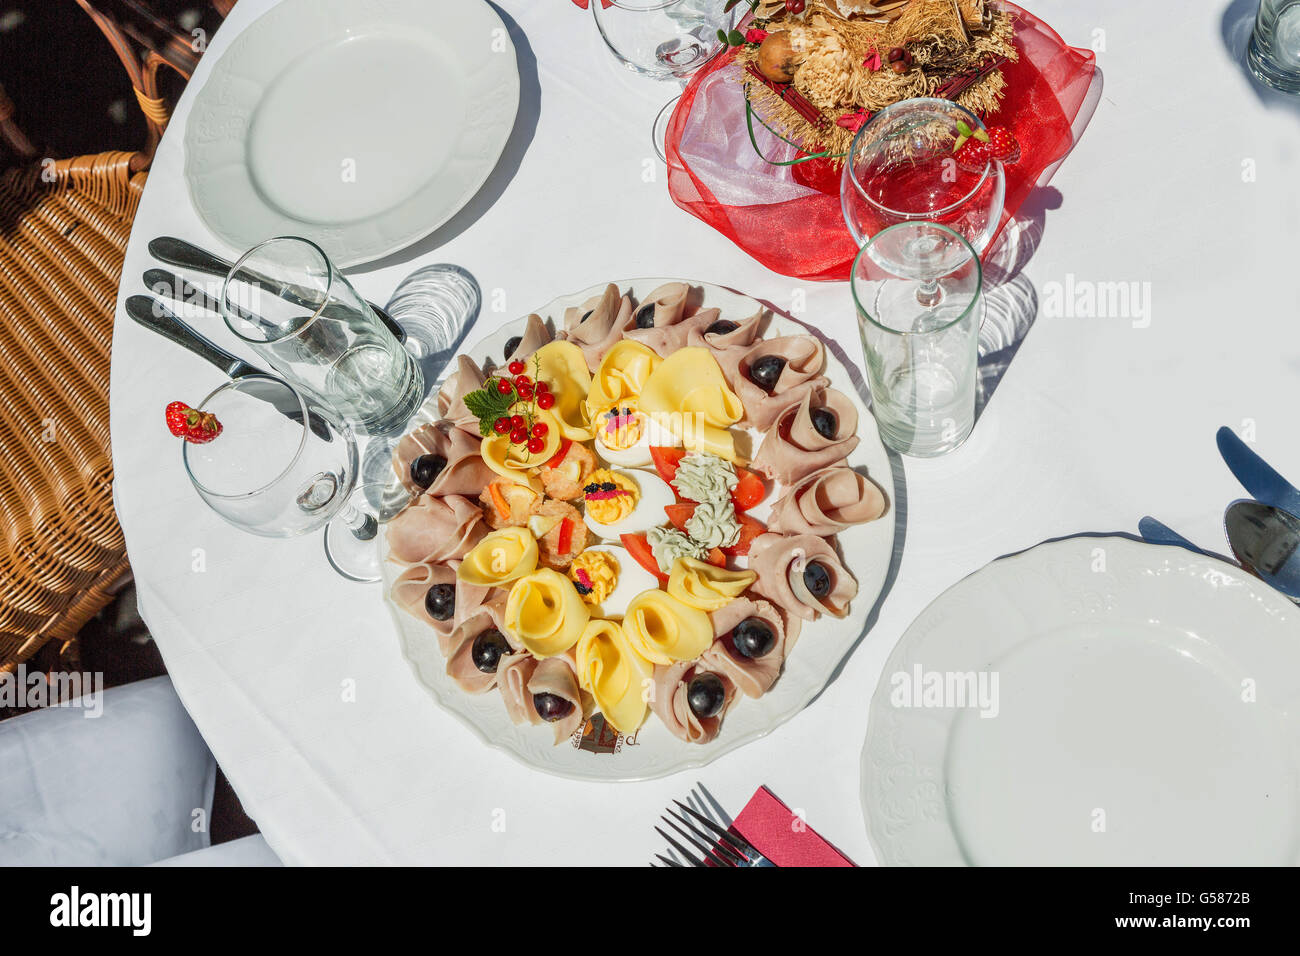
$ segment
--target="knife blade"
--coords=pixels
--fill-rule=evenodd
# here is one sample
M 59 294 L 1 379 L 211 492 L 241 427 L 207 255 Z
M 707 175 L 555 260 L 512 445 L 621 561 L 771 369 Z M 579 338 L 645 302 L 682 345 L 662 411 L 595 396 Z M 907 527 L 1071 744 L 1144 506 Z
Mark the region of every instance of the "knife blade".
M 172 236 L 160 236 L 151 240 L 147 246 L 152 257 L 165 264 L 189 269 L 224 279 L 233 267 L 232 263 L 187 241 Z M 256 279 L 268 288 L 282 287 L 282 294 L 287 302 L 314 310 L 313 296 L 310 291 L 259 278 L 254 274 L 250 274 L 250 278 Z M 405 343 L 406 332 L 383 308 L 372 302 L 366 303 L 399 343 Z M 215 310 L 220 314 L 220 304 Z
M 128 316 L 138 324 L 183 347 L 216 367 L 233 380 L 254 375 L 265 375 L 275 377 L 216 345 L 179 318 L 159 300 L 147 295 L 134 295 L 127 298 L 125 308 Z M 247 393 L 272 405 L 290 420 L 301 423 L 302 419 L 301 410 L 297 403 L 284 402 L 282 390 L 253 390 Z M 308 409 L 309 426 L 313 433 L 327 442 L 332 440 L 331 430 L 323 420 Z M 272 395 L 263 394 L 264 391 L 272 391 Z
M 1269 465 L 1231 429 L 1225 426 L 1216 432 L 1216 440 L 1221 456 L 1235 477 L 1252 496 L 1263 504 L 1271 505 L 1294 515 L 1300 515 L 1300 491 Z

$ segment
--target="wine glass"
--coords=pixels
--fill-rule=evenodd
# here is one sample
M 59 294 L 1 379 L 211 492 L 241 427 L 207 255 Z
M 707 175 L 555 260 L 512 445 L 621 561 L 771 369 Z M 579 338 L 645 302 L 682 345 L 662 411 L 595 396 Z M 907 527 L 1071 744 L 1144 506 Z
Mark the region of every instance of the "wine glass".
M 1001 161 L 989 160 L 979 169 L 968 168 L 956 160 L 953 149 L 960 134 L 959 123 L 974 132 L 985 128 L 978 116 L 949 100 L 937 98 L 913 98 L 895 103 L 874 114 L 855 136 L 843 164 L 840 193 L 843 217 L 859 248 L 883 229 L 901 222 L 922 221 L 942 223 L 960 234 L 982 255 L 999 225 L 1005 194 L 1005 176 Z
M 326 527 L 325 547 L 329 563 L 342 574 L 354 580 L 379 580 L 379 550 L 375 539 L 381 523 L 394 515 L 405 502 L 388 493 L 377 496 L 383 506 L 376 508 L 357 485 L 358 453 L 352 430 L 333 409 L 305 397 L 284 380 L 263 374 L 252 374 L 229 380 L 206 397 L 197 410 L 212 413 L 223 426 L 219 436 L 205 444 L 183 442 L 183 465 L 197 493 L 220 517 L 241 530 L 267 537 L 294 537 Z
M 276 237 L 251 248 L 232 267 L 222 288 L 221 307 L 226 325 L 305 395 L 338 410 L 351 424 L 367 435 L 389 435 L 400 431 L 424 399 L 423 375 L 412 353 L 403 347 L 321 249 L 313 242 L 299 237 Z
M 947 453 L 965 441 L 974 427 L 978 361 L 978 337 L 983 311 L 981 262 L 973 246 L 960 234 L 946 226 L 927 222 L 906 222 L 884 228 L 869 239 L 854 261 L 851 277 L 874 412 L 883 441 L 893 450 L 916 457 L 933 457 Z
M 718 35 L 719 29 L 725 34 L 734 29 L 740 15 L 736 4 L 729 7 L 725 0 L 612 0 L 608 7 L 599 0 L 590 3 L 602 39 L 617 59 L 634 72 L 660 79 L 677 80 L 684 90 L 687 78 L 728 46 Z M 680 97 L 679 93 L 661 109 L 652 127 L 652 141 L 659 159 L 665 160 L 663 143 L 673 106 Z

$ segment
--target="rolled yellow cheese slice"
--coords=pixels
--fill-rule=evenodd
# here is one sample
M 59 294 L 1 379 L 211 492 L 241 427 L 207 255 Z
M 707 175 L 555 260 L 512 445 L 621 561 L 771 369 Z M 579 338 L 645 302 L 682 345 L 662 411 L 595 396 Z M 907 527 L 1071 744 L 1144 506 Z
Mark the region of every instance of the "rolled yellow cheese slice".
M 690 606 L 662 591 L 654 589 L 640 593 L 629 602 L 623 621 L 623 627 L 633 648 L 643 657 L 655 664 L 668 665 L 676 661 L 687 661 L 696 659 L 712 644 L 714 637 L 710 620 L 706 613 Z
M 547 432 L 544 438 L 545 446 L 541 452 L 531 454 L 526 446 L 512 444 L 508 435 L 493 434 L 482 439 L 480 453 L 485 463 L 496 473 L 518 484 L 525 485 L 540 495 L 543 490 L 540 480 L 536 474 L 537 470 L 556 453 L 562 440 L 560 423 L 550 411 L 532 407 L 533 423 L 541 422 L 547 425 Z M 517 403 L 511 410 L 523 414 L 522 405 Z
M 681 556 L 674 561 L 670 574 L 667 590 L 668 594 L 687 605 L 707 612 L 717 610 L 741 595 L 757 579 L 757 574 L 749 570 L 728 570 L 691 557 Z
M 547 384 L 556 400 L 550 411 L 557 424 L 557 429 L 563 438 L 579 441 L 589 440 L 594 436 L 584 404 L 591 386 L 591 378 L 583 353 L 577 345 L 566 341 L 555 341 L 542 346 L 526 363 L 529 367 L 526 373 Z
M 605 719 L 621 733 L 632 734 L 643 723 L 648 707 L 648 688 L 653 685 L 653 665 L 634 649 L 622 627 L 615 621 L 594 618 L 587 625 L 575 649 L 579 685 L 591 693 Z
M 539 554 L 537 540 L 528 528 L 520 527 L 508 527 L 488 534 L 464 557 L 456 572 L 458 577 L 468 583 L 485 587 L 501 586 L 536 570 Z
M 735 462 L 737 458 L 733 437 L 727 427 L 739 421 L 745 412 L 742 401 L 728 386 L 721 370 L 707 347 L 685 347 L 676 351 L 655 368 L 644 384 L 640 400 L 641 409 L 681 438 L 685 447 L 692 451 L 706 451 Z
M 638 400 L 651 373 L 661 364 L 662 360 L 653 350 L 641 343 L 628 339 L 616 343 L 603 358 L 591 382 L 586 401 L 586 412 L 588 420 L 593 420 L 600 411 L 628 400 Z
M 534 657 L 543 658 L 559 655 L 573 647 L 582 635 L 590 616 L 588 609 L 570 579 L 552 569 L 542 568 L 515 581 L 508 596 L 505 614 L 505 626 Z

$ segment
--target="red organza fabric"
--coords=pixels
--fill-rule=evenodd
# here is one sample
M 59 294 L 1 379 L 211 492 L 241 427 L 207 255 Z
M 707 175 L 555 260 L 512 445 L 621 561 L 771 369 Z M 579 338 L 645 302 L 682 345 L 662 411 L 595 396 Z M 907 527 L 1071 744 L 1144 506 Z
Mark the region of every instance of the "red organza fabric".
M 671 197 L 680 207 L 720 231 L 766 267 L 781 274 L 809 280 L 847 280 L 857 248 L 844 223 L 840 207 L 838 170 L 825 160 L 813 160 L 793 166 L 774 166 L 756 155 L 746 127 L 745 100 L 732 53 L 720 57 L 693 78 L 670 119 L 665 145 Z M 1008 84 L 1001 108 L 988 118 L 991 124 L 1009 127 L 1022 146 L 1021 160 L 1006 167 L 1006 195 L 999 233 L 1035 187 L 1046 183 L 1082 131 L 1073 128 L 1096 72 L 1093 52 L 1068 46 L 1046 23 L 1012 3 L 1003 4 L 1016 18 L 1016 43 L 1021 59 L 1002 68 Z M 770 133 L 755 121 L 755 136 L 767 157 L 786 161 L 802 154 Z

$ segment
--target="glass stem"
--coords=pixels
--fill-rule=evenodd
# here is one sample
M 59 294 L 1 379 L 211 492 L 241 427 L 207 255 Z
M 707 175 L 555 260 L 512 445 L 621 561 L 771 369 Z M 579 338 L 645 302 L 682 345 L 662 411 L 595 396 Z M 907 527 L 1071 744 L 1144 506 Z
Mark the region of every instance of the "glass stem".
M 349 503 L 342 508 L 337 516 L 359 541 L 373 540 L 378 531 L 378 520 L 373 516 L 362 512 Z
M 943 298 L 943 291 L 937 279 L 928 279 L 920 282 L 916 290 L 916 297 L 919 304 L 926 308 L 934 308 Z

